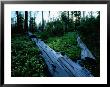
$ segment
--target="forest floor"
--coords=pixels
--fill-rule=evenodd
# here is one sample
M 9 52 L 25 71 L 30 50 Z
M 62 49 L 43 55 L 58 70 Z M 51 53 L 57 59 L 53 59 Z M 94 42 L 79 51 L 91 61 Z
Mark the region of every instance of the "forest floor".
M 40 77 L 38 76 L 42 77 L 46 76 L 44 72 L 45 62 L 44 64 L 43 57 L 42 59 L 39 55 L 39 49 L 35 46 L 34 42 L 33 42 L 29 39 L 30 38 L 24 35 L 14 35 L 13 37 L 12 35 L 11 42 L 11 59 L 12 57 L 11 62 L 11 76 L 24 77 L 26 76 L 27 77 L 37 76 Z
M 75 32 L 69 32 L 63 35 L 64 36 L 59 37 L 55 36 L 57 37 L 52 37 L 48 38 L 47 42 L 46 40 L 47 45 L 53 49 L 58 52 L 61 52 L 62 54 L 66 54 L 67 56 L 73 60 L 77 60 L 80 56 L 81 50 L 77 44 L 77 33 Z
M 25 77 L 25 76 L 28 77 L 36 76 L 37 77 L 46 77 L 47 75 L 47 73 L 45 71 L 46 65 L 43 59 L 39 54 L 39 50 L 36 46 L 35 43 L 30 40 L 27 36 L 23 35 L 13 35 L 11 39 L 11 56 L 12 54 L 11 59 L 12 57 L 11 63 L 12 67 L 11 65 L 11 74 L 12 76 Z M 78 59 L 80 59 L 80 57 L 81 49 L 78 47 L 77 42 L 77 33 L 75 32 L 69 32 L 67 33 L 62 36 L 58 37 L 59 36 L 54 37 L 50 37 L 46 40 L 44 42 L 53 49 L 58 52 L 62 52 L 60 53 L 65 54 L 74 61 Z M 97 74 L 96 70 L 95 73 L 93 70 L 93 74 L 96 75 L 97 75 Z M 89 64 L 86 63 L 88 69 Z

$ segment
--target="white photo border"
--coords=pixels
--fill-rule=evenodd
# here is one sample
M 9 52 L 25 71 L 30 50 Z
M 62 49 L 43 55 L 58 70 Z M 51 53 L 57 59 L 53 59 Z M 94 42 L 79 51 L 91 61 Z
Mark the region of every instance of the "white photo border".
M 4 84 L 107 84 L 107 4 L 4 4 L 4 51 L 5 49 L 4 54 Z M 100 77 L 11 77 L 11 11 L 43 11 L 41 10 L 46 11 L 63 11 L 67 10 L 72 11 L 72 10 L 81 11 L 100 11 Z

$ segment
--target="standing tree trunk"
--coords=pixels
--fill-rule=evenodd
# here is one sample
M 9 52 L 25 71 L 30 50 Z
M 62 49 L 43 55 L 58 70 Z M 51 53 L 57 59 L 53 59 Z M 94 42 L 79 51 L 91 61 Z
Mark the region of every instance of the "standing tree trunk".
M 90 16 L 92 19 L 93 14 L 92 10 L 91 12 L 90 10 Z
M 71 18 L 73 22 L 73 11 L 71 11 Z
M 20 33 L 20 24 L 18 11 L 16 11 L 17 19 L 17 32 Z
M 85 11 L 83 11 L 83 19 L 85 19 Z
M 29 13 L 29 31 L 31 31 L 32 25 L 31 20 L 32 22 L 31 17 L 31 10 Z
M 43 14 L 43 10 L 42 12 L 42 32 L 44 29 L 44 21 Z
M 50 21 L 50 10 L 49 12 L 49 23 Z
M 69 10 L 68 12 L 68 22 L 69 20 Z
M 69 26 L 69 11 L 67 12 L 68 14 L 68 19 L 67 30 L 68 32 Z
M 24 28 L 24 32 L 28 32 L 28 11 L 25 11 L 25 21 Z
M 81 15 L 81 11 L 74 11 L 74 16 L 76 17 L 75 22 L 75 30 L 78 30 L 78 26 L 80 25 L 80 21 Z

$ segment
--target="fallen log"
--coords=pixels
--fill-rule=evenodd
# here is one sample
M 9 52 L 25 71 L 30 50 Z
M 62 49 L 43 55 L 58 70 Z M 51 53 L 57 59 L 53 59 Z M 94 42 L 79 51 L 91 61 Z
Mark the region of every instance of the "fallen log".
M 33 40 L 31 41 L 34 41 L 39 49 L 40 49 L 41 53 L 41 55 L 44 59 L 46 64 L 47 64 L 49 72 L 50 72 L 53 77 L 93 77 L 93 75 L 85 68 L 81 66 L 76 62 L 74 62 L 69 58 L 65 55 L 63 57 L 63 54 L 62 56 L 60 52 L 56 52 L 47 45 L 40 39 L 33 37 L 31 37 L 32 36 L 33 34 L 29 32 L 28 33 L 29 37 Z
M 86 58 L 90 58 L 95 60 L 95 58 L 87 47 L 82 41 L 78 35 L 77 40 L 78 44 L 81 49 L 81 59 L 86 60 Z

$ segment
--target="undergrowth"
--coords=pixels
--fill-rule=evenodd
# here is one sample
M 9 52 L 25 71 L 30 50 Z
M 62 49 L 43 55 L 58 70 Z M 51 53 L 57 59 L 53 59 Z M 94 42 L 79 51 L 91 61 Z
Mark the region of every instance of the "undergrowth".
M 39 49 L 35 47 L 34 41 L 33 43 L 28 37 L 21 35 L 14 35 L 13 37 L 12 35 L 11 42 L 11 76 L 18 77 L 26 77 L 24 76 L 28 77 L 26 76 L 30 77 L 34 76 L 43 77 L 47 75 L 44 72 L 44 70 L 45 64 L 43 60 L 39 55 Z

